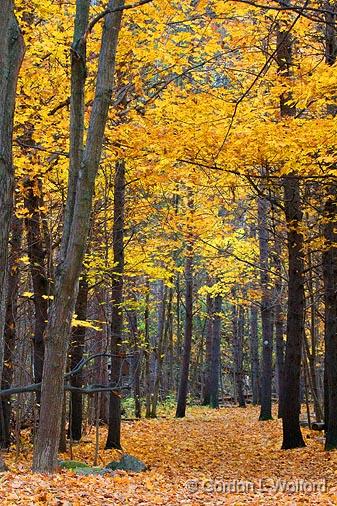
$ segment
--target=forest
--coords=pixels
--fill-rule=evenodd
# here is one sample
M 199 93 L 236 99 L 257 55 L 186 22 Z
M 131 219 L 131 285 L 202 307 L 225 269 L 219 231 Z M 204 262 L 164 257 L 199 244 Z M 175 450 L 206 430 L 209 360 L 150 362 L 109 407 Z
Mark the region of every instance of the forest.
M 328 0 L 0 0 L 0 498 L 3 505 L 146 505 L 337 504 L 337 349 L 337 2 Z

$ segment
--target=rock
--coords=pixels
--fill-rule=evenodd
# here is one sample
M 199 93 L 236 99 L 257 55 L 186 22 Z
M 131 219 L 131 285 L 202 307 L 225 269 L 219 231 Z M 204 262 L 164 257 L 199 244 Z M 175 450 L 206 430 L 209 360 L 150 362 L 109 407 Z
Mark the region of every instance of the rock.
M 147 470 L 147 466 L 141 461 L 130 455 L 126 454 L 118 461 L 113 461 L 106 465 L 104 469 L 112 471 L 118 470 L 122 470 L 136 472 L 142 472 Z
M 68 469 L 76 469 L 81 468 L 81 469 L 85 468 L 89 468 L 91 467 L 87 464 L 82 462 L 71 460 L 68 460 L 64 461 L 59 461 L 59 465 L 61 468 Z
M 101 468 L 97 467 L 91 467 L 87 466 L 89 467 L 78 467 L 71 469 L 78 475 L 86 476 L 91 475 L 96 475 L 105 474 Z

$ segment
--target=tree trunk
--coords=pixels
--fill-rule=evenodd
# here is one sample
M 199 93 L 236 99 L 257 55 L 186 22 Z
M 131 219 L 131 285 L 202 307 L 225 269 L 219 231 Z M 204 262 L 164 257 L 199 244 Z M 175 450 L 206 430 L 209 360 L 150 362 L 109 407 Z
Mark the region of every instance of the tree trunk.
M 8 253 L 9 234 L 13 208 L 14 178 L 14 169 L 12 161 L 12 146 L 13 126 L 17 81 L 24 53 L 24 41 L 14 14 L 13 0 L 2 0 L 0 16 L 0 119 L 0 235 L 0 342 L 3 343 L 3 336 L 6 314 L 5 300 L 6 294 L 6 284 Z M 0 364 L 3 364 L 3 349 L 1 348 Z
M 214 297 L 213 312 L 213 331 L 212 344 L 211 367 L 210 390 L 210 404 L 212 408 L 219 408 L 219 387 L 220 365 L 220 355 L 221 333 L 221 319 L 222 299 L 221 295 L 217 295 Z
M 1 389 L 7 389 L 11 387 L 13 379 L 13 355 L 15 346 L 16 332 L 17 301 L 19 278 L 19 271 L 18 262 L 21 251 L 22 227 L 22 221 L 14 216 L 12 223 L 11 251 L 9 261 L 7 294 L 6 303 L 6 314 L 4 334 L 4 362 L 2 374 Z M 9 448 L 11 441 L 10 425 L 11 409 L 11 401 L 10 397 L 2 397 L 0 407 L 0 444 L 1 448 Z
M 238 401 L 239 407 L 244 407 L 246 406 L 244 394 L 243 379 L 243 311 L 242 307 L 237 307 L 235 303 L 233 303 L 232 310 L 232 323 L 233 335 L 232 342 L 234 369 L 234 374 L 236 393 L 236 397 Z M 235 291 L 233 294 L 235 298 Z
M 287 230 L 288 268 L 288 301 L 287 324 L 287 335 L 284 370 L 284 379 L 283 386 L 284 402 L 282 407 L 283 423 L 283 440 L 282 449 L 296 448 L 305 446 L 299 425 L 300 407 L 300 396 L 301 359 L 304 330 L 304 305 L 305 301 L 304 284 L 304 264 L 303 235 L 301 228 L 303 217 L 300 190 L 300 180 L 295 173 L 283 178 L 284 202 Z M 277 32 L 277 60 L 279 71 L 284 78 L 291 76 L 292 54 L 292 39 L 290 33 L 284 29 Z M 282 118 L 294 117 L 297 111 L 291 101 L 291 93 L 285 92 L 280 97 L 280 112 Z
M 317 378 L 317 348 L 318 336 L 317 307 L 317 303 L 314 292 L 315 286 L 313 278 L 312 261 L 312 253 L 309 249 L 308 256 L 308 287 L 310 306 L 310 324 L 311 348 L 305 335 L 304 338 L 304 348 L 308 361 L 308 379 L 313 398 L 314 407 L 316 422 L 321 423 L 323 419 L 323 413 L 320 401 L 320 399 Z
M 260 402 L 260 374 L 259 353 L 258 330 L 258 309 L 253 302 L 250 309 L 250 351 L 251 371 L 252 393 L 252 401 L 254 405 L 258 405 Z
M 124 256 L 124 223 L 125 201 L 125 164 L 124 160 L 119 160 L 116 164 L 115 180 L 114 187 L 114 212 L 113 235 L 114 276 L 112 282 L 111 298 L 112 302 L 111 321 L 111 352 L 113 355 L 111 362 L 111 385 L 119 387 L 122 362 L 122 350 L 123 308 L 122 310 L 123 294 Z M 105 448 L 108 449 L 114 448 L 121 449 L 120 433 L 121 425 L 121 397 L 112 393 L 110 394 L 109 415 L 109 424 L 107 440 Z
M 24 53 L 24 44 L 21 32 L 14 14 L 13 0 L 2 0 L 0 15 L 0 116 L 0 234 L 0 341 L 1 345 L 0 352 L 0 369 L 2 374 L 2 366 L 4 358 L 4 331 L 6 319 L 6 300 L 7 290 L 6 285 L 8 254 L 9 234 L 13 209 L 14 175 L 14 169 L 12 161 L 13 120 L 14 116 L 17 81 Z M 0 457 L 0 469 L 4 471 L 5 465 Z
M 274 317 L 275 333 L 276 355 L 276 367 L 278 391 L 278 417 L 282 419 L 283 395 L 284 389 L 283 385 L 284 377 L 284 326 L 283 303 L 282 293 L 283 293 L 281 256 L 282 252 L 281 247 L 281 241 L 276 232 L 274 239 L 274 266 L 276 275 L 274 291 Z
M 145 379 L 146 403 L 146 411 L 145 415 L 147 419 L 151 417 L 151 382 L 150 365 L 151 349 L 151 345 L 149 331 L 149 314 L 150 292 L 150 287 L 147 279 L 146 286 L 145 304 L 144 317 L 144 325 L 145 351 L 145 373 L 144 371 Z
M 301 358 L 304 330 L 304 306 L 305 302 L 304 281 L 303 235 L 300 229 L 302 221 L 301 198 L 298 178 L 294 176 L 285 179 L 283 184 L 287 227 L 289 271 L 288 294 L 287 333 L 286 351 L 285 355 L 283 391 L 284 401 L 282 408 L 283 422 L 283 449 L 297 448 L 305 446 L 299 425 L 300 407 L 300 392 Z
M 325 449 L 329 450 L 337 448 L 337 340 L 337 299 L 336 295 L 337 289 L 337 235 L 336 231 L 337 225 L 337 184 L 332 184 L 329 186 L 327 199 L 325 205 L 325 213 L 326 223 L 324 226 L 325 250 L 322 257 L 324 286 L 325 308 L 325 370 L 327 393 L 326 397 L 327 401 L 327 413 L 325 419 L 326 427 L 325 431 L 326 435 Z
M 157 414 L 157 408 L 162 371 L 163 356 L 164 334 L 164 330 L 166 314 L 166 309 L 167 289 L 161 280 L 160 284 L 158 306 L 158 329 L 156 346 L 155 367 L 155 372 L 154 377 L 152 397 L 151 414 L 151 418 L 156 418 Z
M 134 309 L 128 311 L 129 324 L 131 337 L 131 343 L 133 354 L 132 358 L 131 377 L 131 381 L 133 393 L 135 408 L 135 418 L 140 419 L 141 417 L 141 391 L 140 384 L 141 362 L 141 350 L 139 346 L 138 324 L 137 311 Z M 137 303 L 136 297 L 134 297 L 134 302 Z
M 269 272 L 269 245 L 268 222 L 267 216 L 270 209 L 269 203 L 266 197 L 258 197 L 258 228 L 260 261 L 260 278 L 262 295 L 261 300 L 262 339 L 262 363 L 261 386 L 261 403 L 260 420 L 268 420 L 272 419 L 272 362 L 273 340 L 273 319 Z
M 331 182 L 328 186 L 324 211 L 324 228 L 325 250 L 322 256 L 324 287 L 325 311 L 325 358 L 324 362 L 325 368 L 325 434 L 326 438 L 325 443 L 325 450 L 337 449 L 337 333 L 337 250 L 336 246 L 337 240 L 337 186 L 335 182 Z M 327 5 L 333 10 L 333 14 L 326 14 L 326 52 L 325 57 L 327 65 L 333 65 L 336 60 L 337 43 L 335 22 L 336 24 L 335 3 Z M 332 104 L 328 108 L 328 112 L 335 114 L 336 110 L 336 105 Z
M 206 323 L 206 338 L 205 363 L 204 382 L 203 401 L 203 405 L 205 406 L 210 404 L 210 391 L 212 364 L 212 350 L 213 328 L 213 299 L 210 294 L 207 294 L 206 303 L 207 308 Z
M 78 173 L 76 193 L 72 214 L 70 234 L 65 227 L 62 239 L 62 260 L 57 270 L 54 299 L 49 312 L 49 317 L 45 337 L 45 358 L 41 391 L 41 405 L 39 426 L 34 450 L 33 469 L 42 472 L 53 472 L 57 466 L 57 454 L 61 425 L 64 376 L 71 322 L 77 295 L 77 288 L 87 241 L 95 180 L 100 161 L 104 134 L 112 92 L 114 77 L 116 50 L 121 20 L 121 11 L 105 16 L 98 67 L 95 96 L 92 107 L 85 149 L 81 158 L 81 166 L 76 168 Z M 75 35 L 80 22 L 82 25 L 81 33 L 85 33 L 87 24 L 81 22 L 87 17 L 90 0 L 77 0 L 77 7 Z M 72 123 L 70 133 L 73 143 L 76 136 L 75 128 Z M 71 104 L 78 99 L 72 87 Z M 116 7 L 116 3 L 111 0 L 108 8 Z M 75 162 L 71 153 L 71 163 Z M 122 0 L 118 5 L 124 5 Z
M 177 418 L 181 418 L 185 417 L 187 397 L 188 393 L 189 371 L 192 341 L 193 319 L 193 240 L 188 223 L 188 233 L 186 250 L 185 269 L 185 316 L 184 339 L 184 345 L 180 378 L 177 401 L 176 416 Z M 189 193 L 188 206 L 192 215 L 194 205 L 191 193 Z
M 29 215 L 25 220 L 25 224 L 27 232 L 27 245 L 34 296 L 33 296 L 35 312 L 35 325 L 33 339 L 33 357 L 34 383 L 40 383 L 42 379 L 43 364 L 44 358 L 44 344 L 43 339 L 48 317 L 48 296 L 50 295 L 49 284 L 45 266 L 45 249 L 42 238 L 41 223 L 41 218 L 39 210 L 40 206 L 39 190 L 37 187 L 37 180 L 26 179 L 25 184 L 25 207 L 29 210 Z M 37 392 L 37 402 L 40 403 L 40 392 Z
M 72 440 L 77 441 L 81 440 L 82 434 L 83 410 L 83 395 L 79 392 L 71 392 L 70 397 L 70 409 L 69 434 Z M 71 334 L 70 353 L 70 368 L 72 369 L 80 362 L 83 357 L 85 342 L 85 338 L 86 332 L 85 327 L 78 326 L 73 329 Z M 88 284 L 85 273 L 84 271 L 82 277 L 79 283 L 79 287 L 76 304 L 75 311 L 78 319 L 84 321 L 87 319 L 88 289 Z M 80 373 L 72 377 L 70 381 L 71 385 L 80 389 L 83 385 L 83 375 L 81 371 Z

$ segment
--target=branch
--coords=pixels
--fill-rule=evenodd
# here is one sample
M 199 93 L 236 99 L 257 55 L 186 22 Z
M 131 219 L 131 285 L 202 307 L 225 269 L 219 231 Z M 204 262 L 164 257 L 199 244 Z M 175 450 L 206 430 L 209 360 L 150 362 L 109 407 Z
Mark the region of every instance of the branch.
M 114 8 L 115 9 L 107 9 L 102 12 L 92 19 L 88 25 L 88 27 L 82 41 L 85 41 L 97 23 L 106 16 L 110 14 L 118 12 L 135 8 L 146 4 L 152 2 L 152 0 L 139 0 L 141 1 L 130 4 Z
M 78 391 L 87 394 L 89 394 L 101 391 L 107 391 L 116 392 L 130 387 L 127 386 L 118 387 L 116 386 L 90 385 L 84 388 L 74 387 L 68 384 L 64 384 L 64 390 L 69 391 Z M 0 390 L 0 397 L 7 397 L 16 394 L 40 391 L 41 387 L 41 382 L 24 386 L 21 386 Z M 77 375 L 83 368 L 86 365 L 91 361 L 99 357 L 115 357 L 117 354 L 107 353 L 99 353 L 92 355 L 85 359 L 84 358 L 70 371 L 64 375 L 64 379 L 67 379 Z M 123 359 L 124 358 L 135 355 L 133 354 L 127 354 L 123 355 Z
M 268 69 L 269 66 L 276 56 L 279 49 L 284 43 L 299 19 L 307 6 L 310 0 L 305 0 L 305 2 L 301 8 L 297 12 L 296 10 L 297 15 L 286 32 L 283 33 L 282 39 L 279 43 L 275 49 L 268 58 L 254 79 L 244 92 L 236 102 L 233 112 L 231 116 L 228 128 L 222 143 L 214 159 L 217 160 L 226 143 L 233 126 L 237 113 L 239 106 L 249 94 L 252 90 L 257 82 Z

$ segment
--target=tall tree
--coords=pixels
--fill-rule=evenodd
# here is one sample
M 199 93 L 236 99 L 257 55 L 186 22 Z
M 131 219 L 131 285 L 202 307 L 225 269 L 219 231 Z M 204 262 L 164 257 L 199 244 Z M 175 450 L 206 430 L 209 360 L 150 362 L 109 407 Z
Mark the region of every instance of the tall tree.
M 80 66 L 72 64 L 71 112 L 70 135 L 70 172 L 65 223 L 62 236 L 61 261 L 56 272 L 54 299 L 49 311 L 48 323 L 45 335 L 45 357 L 41 393 L 41 407 L 39 424 L 34 451 L 33 466 L 35 471 L 51 472 L 55 470 L 57 465 L 57 454 L 61 428 L 64 375 L 71 322 L 77 295 L 77 287 L 86 246 L 91 211 L 95 180 L 100 161 L 104 134 L 112 92 L 115 70 L 116 52 L 124 1 L 110 1 L 108 5 L 109 10 L 105 17 L 100 49 L 95 92 L 85 146 L 82 153 L 83 125 L 84 83 L 79 74 L 85 72 L 85 59 L 83 55 L 86 40 L 90 0 L 77 0 L 72 58 L 79 58 Z M 79 118 L 74 112 L 78 110 Z
M 301 359 L 304 330 L 304 307 L 305 303 L 304 276 L 304 262 L 303 233 L 301 229 L 303 216 L 300 186 L 300 177 L 294 172 L 283 178 L 284 206 L 287 228 L 288 268 L 288 278 L 287 339 L 286 344 L 283 389 L 285 398 L 282 408 L 283 432 L 282 449 L 291 449 L 305 446 L 299 425 L 300 407 L 300 391 Z M 292 51 L 293 41 L 289 30 L 279 28 L 277 35 L 277 60 L 279 71 L 284 77 L 290 77 L 292 73 Z M 280 98 L 280 107 L 281 117 L 285 119 L 296 116 L 296 109 L 292 101 L 291 93 L 285 91 Z
M 1 35 L 0 46 L 0 160 L 0 332 L 1 342 L 4 328 L 5 316 L 6 279 L 9 236 L 10 226 L 13 209 L 14 175 L 14 170 L 12 156 L 13 124 L 16 95 L 17 81 L 25 49 L 22 35 L 14 13 L 14 4 L 12 0 L 4 0 L 1 5 L 0 20 L 0 31 Z M 0 361 L 2 363 L 3 355 Z
M 124 224 L 125 202 L 125 164 L 124 160 L 119 160 L 116 164 L 115 180 L 114 187 L 114 211 L 113 234 L 113 243 L 114 273 L 112 281 L 111 294 L 112 303 L 111 316 L 111 376 L 110 380 L 112 386 L 118 387 L 121 379 L 120 377 L 122 364 L 122 347 L 123 311 L 122 304 L 123 300 L 124 264 Z M 121 397 L 112 391 L 110 395 L 109 412 L 109 426 L 106 444 L 106 449 L 113 448 L 121 449 L 120 433 L 121 419 Z
M 4 0 L 1 5 L 0 18 L 0 116 L 0 234 L 0 340 L 2 344 L 0 361 L 2 365 L 4 357 L 3 343 L 4 343 L 3 335 L 6 318 L 6 285 L 8 254 L 9 234 L 13 208 L 14 176 L 14 169 L 12 155 L 13 125 L 17 84 L 18 76 L 25 50 L 23 38 L 14 13 L 14 4 L 12 0 Z M 4 464 L 0 458 L 0 468 L 4 470 Z
M 193 318 L 193 236 L 189 223 L 187 229 L 186 255 L 185 262 L 185 316 L 184 339 L 184 345 L 182 363 L 180 374 L 180 379 L 177 402 L 176 415 L 177 418 L 184 418 L 186 411 L 186 406 L 188 391 L 189 373 L 191 352 L 192 340 Z M 192 192 L 189 189 L 188 203 L 189 219 L 193 213 L 194 204 Z
M 13 361 L 14 359 L 14 352 L 16 341 L 16 336 L 18 297 L 18 293 L 19 277 L 20 273 L 18 264 L 21 251 L 22 230 L 23 226 L 22 220 L 14 216 L 12 222 L 11 245 L 8 274 L 7 294 L 6 301 L 6 314 L 4 334 L 4 361 L 2 374 L 1 389 L 7 389 L 11 387 L 13 379 L 14 367 Z M 2 397 L 0 407 L 0 446 L 3 448 L 9 448 L 11 441 L 10 421 L 11 415 L 11 401 L 10 397 Z
M 267 216 L 270 210 L 270 206 L 269 201 L 266 196 L 258 196 L 258 231 L 260 259 L 260 274 L 261 290 L 262 294 L 261 299 L 262 341 L 262 363 L 261 386 L 261 403 L 260 420 L 268 420 L 272 419 L 272 362 L 273 340 L 273 319 L 271 294 L 269 274 L 269 266 L 270 254 L 269 243 L 268 220 Z
M 45 253 L 46 249 L 43 242 L 41 216 L 40 209 L 41 205 L 40 190 L 38 187 L 38 179 L 27 178 L 25 182 L 25 193 L 24 200 L 25 206 L 29 212 L 25 220 L 27 235 L 27 248 L 30 265 L 30 269 L 33 288 L 33 299 L 35 311 L 35 323 L 33 339 L 33 346 L 34 378 L 35 383 L 41 382 L 42 378 L 44 355 L 44 345 L 43 338 L 47 322 L 48 314 L 48 295 L 50 297 L 49 282 L 45 265 Z M 37 396 L 38 403 L 40 395 L 38 391 Z
M 70 409 L 69 432 L 72 439 L 76 441 L 80 441 L 82 434 L 83 410 L 83 396 L 81 392 L 72 390 L 70 398 Z M 85 347 L 86 328 L 82 326 L 78 326 L 72 329 L 70 347 L 70 365 L 71 369 L 75 368 L 79 363 L 82 360 Z M 83 271 L 82 277 L 79 282 L 79 287 L 75 309 L 75 312 L 79 320 L 84 321 L 87 319 L 87 312 L 89 287 L 85 271 Z M 82 371 L 80 373 L 72 377 L 70 381 L 71 385 L 77 388 L 81 388 L 83 385 L 83 376 Z
M 205 365 L 204 380 L 203 401 L 203 405 L 210 405 L 210 389 L 212 369 L 212 351 L 213 329 L 213 300 L 212 296 L 208 292 L 206 299 L 206 325 L 205 340 L 206 344 L 205 355 Z
M 238 306 L 234 301 L 232 307 L 232 344 L 233 362 L 235 390 L 237 400 L 238 400 L 239 407 L 246 407 L 244 392 L 243 374 L 243 343 L 244 315 L 242 306 Z M 235 291 L 233 288 L 232 294 L 235 299 Z
M 325 448 L 328 450 L 337 449 L 337 332 L 337 247 L 337 185 L 335 180 L 327 181 L 324 211 L 324 222 L 323 231 L 325 242 L 325 250 L 322 256 L 324 287 L 325 309 L 325 410 L 325 431 L 326 435 Z M 336 28 L 336 4 L 327 2 L 330 12 L 325 13 L 326 19 L 325 42 L 325 60 L 328 65 L 333 65 L 336 61 L 337 51 Z M 335 104 L 330 104 L 327 112 L 335 116 L 337 109 Z
M 213 322 L 212 352 L 211 357 L 211 367 L 210 390 L 210 404 L 212 408 L 219 408 L 219 388 L 220 366 L 221 333 L 221 318 L 222 300 L 222 296 L 218 294 L 214 298 L 213 313 L 214 311 Z

